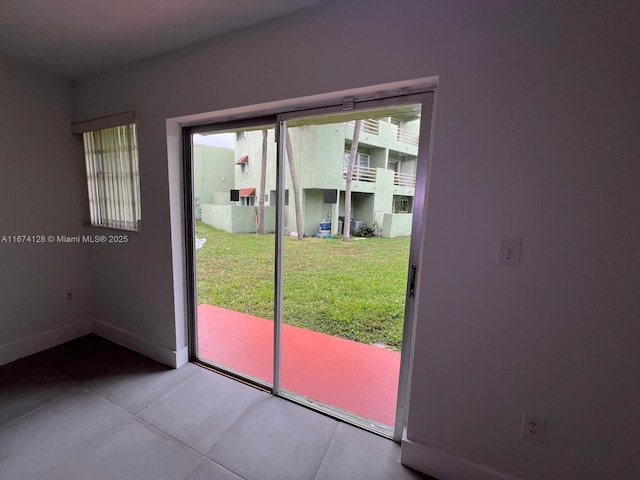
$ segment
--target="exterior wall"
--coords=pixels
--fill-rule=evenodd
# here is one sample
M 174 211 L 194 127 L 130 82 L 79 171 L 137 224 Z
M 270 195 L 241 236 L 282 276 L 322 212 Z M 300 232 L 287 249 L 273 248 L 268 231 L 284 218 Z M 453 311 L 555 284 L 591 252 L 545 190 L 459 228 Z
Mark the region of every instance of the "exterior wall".
M 231 233 L 256 233 L 256 208 L 231 205 L 202 204 L 202 222 L 224 231 Z M 265 207 L 265 220 L 264 218 L 265 233 L 270 233 L 274 231 L 275 221 L 275 207 Z
M 193 144 L 194 194 L 196 198 L 195 215 L 197 219 L 201 219 L 201 205 L 206 203 L 211 204 L 222 204 L 229 203 L 229 190 L 235 188 L 235 175 L 234 154 L 233 150 L 207 145 Z
M 232 212 L 231 205 L 201 204 L 201 221 L 204 223 L 224 231 L 231 232 L 233 231 L 232 222 Z
M 370 168 L 377 168 L 386 169 L 389 154 L 389 150 L 385 148 L 369 148 L 370 162 Z
M 248 169 L 247 173 L 241 173 L 241 165 L 234 165 L 235 173 L 235 187 L 230 187 L 235 189 L 248 188 L 256 188 L 256 197 L 262 193 L 259 192 L 262 151 L 262 130 L 247 131 L 247 137 L 236 142 L 235 155 L 235 161 L 245 155 L 249 156 L 248 163 Z M 274 128 L 268 129 L 267 148 L 267 161 L 265 191 L 268 192 L 276 189 L 276 148 Z
M 344 181 L 342 177 L 342 165 L 343 153 L 345 148 L 344 123 L 339 123 L 327 125 L 314 126 L 312 131 L 308 132 L 315 137 L 315 149 L 312 167 L 313 172 L 312 183 L 308 184 L 309 188 L 314 188 L 331 189 L 342 188 Z
M 375 200 L 374 209 L 376 212 L 391 213 L 392 209 L 394 191 L 395 189 L 393 184 L 394 178 L 394 172 L 390 170 L 379 168 L 376 173 L 375 194 Z M 379 220 L 377 223 L 381 223 Z
M 408 213 L 395 214 L 385 213 L 383 217 L 382 228 L 382 238 L 393 238 L 403 236 L 410 236 L 412 231 L 412 214 Z
M 305 235 L 315 235 L 319 229 L 319 222 L 322 220 L 327 219 L 327 211 L 324 207 L 324 201 L 323 190 L 311 189 L 306 189 L 304 192 L 304 198 L 303 219 L 304 229 L 303 231 Z

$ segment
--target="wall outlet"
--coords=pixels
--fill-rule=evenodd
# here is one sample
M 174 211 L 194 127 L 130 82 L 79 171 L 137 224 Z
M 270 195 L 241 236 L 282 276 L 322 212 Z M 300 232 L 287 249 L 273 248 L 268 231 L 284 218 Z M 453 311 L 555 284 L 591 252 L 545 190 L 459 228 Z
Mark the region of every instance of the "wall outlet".
M 74 301 L 74 292 L 70 289 L 66 290 L 65 290 L 64 294 L 65 296 L 65 300 L 67 304 L 75 302 Z
M 543 443 L 546 424 L 546 420 L 541 418 L 532 416 L 525 413 L 523 415 L 521 435 L 522 438 L 536 443 Z

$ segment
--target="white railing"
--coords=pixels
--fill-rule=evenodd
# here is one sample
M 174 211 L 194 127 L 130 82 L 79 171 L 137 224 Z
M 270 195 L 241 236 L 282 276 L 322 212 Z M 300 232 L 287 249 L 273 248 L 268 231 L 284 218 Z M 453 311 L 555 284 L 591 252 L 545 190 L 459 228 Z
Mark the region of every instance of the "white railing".
M 416 179 L 416 175 L 403 173 L 395 172 L 394 177 L 394 185 L 413 187 L 415 187 Z
M 419 143 L 419 134 L 400 128 L 398 128 L 397 136 L 397 140 L 400 142 L 412 144 L 417 146 Z
M 352 176 L 352 180 L 361 181 L 372 182 L 376 181 L 376 168 L 363 167 L 359 166 L 354 166 Z M 343 171 L 343 178 L 346 178 L 347 171 Z
M 372 134 L 377 135 L 379 134 L 379 125 L 378 120 L 366 119 L 361 122 L 361 131 Z M 351 122 L 346 122 L 346 126 L 350 128 L 355 128 L 355 121 L 349 121 Z

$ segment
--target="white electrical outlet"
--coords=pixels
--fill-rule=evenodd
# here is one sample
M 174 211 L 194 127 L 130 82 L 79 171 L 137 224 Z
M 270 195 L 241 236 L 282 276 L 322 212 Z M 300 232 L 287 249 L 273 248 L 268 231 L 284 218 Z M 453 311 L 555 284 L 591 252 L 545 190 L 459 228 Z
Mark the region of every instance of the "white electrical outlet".
M 543 443 L 546 424 L 546 420 L 541 418 L 532 416 L 524 412 L 523 417 L 521 435 L 522 438 L 536 443 Z
M 519 266 L 520 262 L 520 256 L 521 236 L 500 236 L 498 240 L 498 249 L 497 264 L 504 266 Z

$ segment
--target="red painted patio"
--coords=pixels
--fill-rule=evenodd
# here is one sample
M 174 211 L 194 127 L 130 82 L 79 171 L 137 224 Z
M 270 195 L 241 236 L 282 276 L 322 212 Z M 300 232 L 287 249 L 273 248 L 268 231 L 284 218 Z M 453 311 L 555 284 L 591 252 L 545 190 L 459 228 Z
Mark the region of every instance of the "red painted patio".
M 282 359 L 281 382 L 283 389 L 303 395 L 308 398 L 355 414 L 361 417 L 389 426 L 394 426 L 399 377 L 400 353 L 380 347 L 360 343 L 284 324 L 282 334 Z M 199 357 L 269 383 L 273 382 L 273 321 L 214 306 L 198 305 L 198 331 Z

